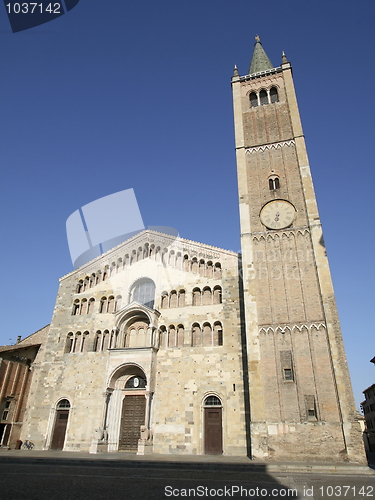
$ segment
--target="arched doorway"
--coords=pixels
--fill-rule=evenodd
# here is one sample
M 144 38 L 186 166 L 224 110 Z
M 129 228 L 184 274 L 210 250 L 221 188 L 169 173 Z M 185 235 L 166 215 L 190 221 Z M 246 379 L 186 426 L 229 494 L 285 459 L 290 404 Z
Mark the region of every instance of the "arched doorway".
M 55 421 L 51 445 L 51 449 L 58 450 L 62 450 L 64 446 L 65 438 L 69 415 L 70 405 L 69 401 L 67 399 L 63 399 L 57 405 Z
M 124 451 L 133 452 L 138 450 L 138 442 L 141 436 L 141 426 L 145 425 L 148 429 L 150 411 L 150 407 L 152 396 L 150 392 L 146 374 L 142 367 L 133 363 L 121 365 L 115 369 L 110 378 L 108 385 L 108 390 L 111 394 L 108 404 L 108 418 L 105 418 L 104 428 L 108 433 L 108 451 Z
M 218 455 L 223 453 L 222 422 L 222 404 L 220 400 L 217 396 L 212 395 L 205 398 L 204 403 L 204 453 L 211 455 Z
M 138 445 L 138 441 L 140 438 L 140 430 L 142 425 L 145 425 L 146 407 L 145 388 L 146 390 L 146 379 L 141 376 L 133 376 L 127 379 L 123 392 L 124 396 L 122 406 L 120 430 L 119 443 L 119 450 L 128 451 L 137 451 Z

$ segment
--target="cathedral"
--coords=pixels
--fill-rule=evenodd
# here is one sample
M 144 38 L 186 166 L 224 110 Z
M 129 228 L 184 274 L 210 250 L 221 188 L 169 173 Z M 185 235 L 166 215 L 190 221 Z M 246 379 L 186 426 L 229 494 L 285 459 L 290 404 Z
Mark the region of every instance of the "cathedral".
M 257 38 L 248 73 L 242 77 L 235 66 L 232 83 L 241 231 L 241 254 L 151 230 L 144 230 L 61 278 L 53 317 L 44 341 L 31 366 L 32 378 L 20 436 L 21 440 L 31 440 L 37 449 L 58 449 L 67 451 L 152 453 L 165 454 L 248 456 L 264 460 L 326 460 L 364 462 L 362 436 L 356 412 L 329 268 L 293 82 L 291 65 L 283 52 L 281 66 L 274 67 Z

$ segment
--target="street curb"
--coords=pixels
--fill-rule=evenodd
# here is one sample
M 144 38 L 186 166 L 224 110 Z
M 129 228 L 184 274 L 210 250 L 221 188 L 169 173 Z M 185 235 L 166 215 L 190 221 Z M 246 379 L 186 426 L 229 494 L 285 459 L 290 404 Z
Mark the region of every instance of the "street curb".
M 149 469 L 160 469 L 164 468 L 178 470 L 220 471 L 235 472 L 269 473 L 319 474 L 350 475 L 358 475 L 375 476 L 375 470 L 363 465 L 347 464 L 329 464 L 275 463 L 253 462 L 246 463 L 233 461 L 229 462 L 221 461 L 204 462 L 194 461 L 185 461 L 179 457 L 175 461 L 159 459 L 153 460 L 136 459 L 100 458 L 35 457 L 19 456 L 10 456 L 6 457 L 0 455 L 0 464 L 18 464 L 27 465 L 36 464 L 50 466 L 75 466 Z

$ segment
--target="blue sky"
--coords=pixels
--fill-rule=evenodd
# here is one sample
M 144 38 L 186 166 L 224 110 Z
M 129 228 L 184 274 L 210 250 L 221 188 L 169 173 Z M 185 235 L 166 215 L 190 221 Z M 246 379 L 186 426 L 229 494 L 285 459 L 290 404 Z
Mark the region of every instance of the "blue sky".
M 375 354 L 373 317 L 374 303 L 373 227 L 374 107 L 374 37 L 375 7 L 371 0 L 330 2 L 272 1 L 263 3 L 240 0 L 175 0 L 128 2 L 121 0 L 82 0 L 71 12 L 48 24 L 13 35 L 4 8 L 0 6 L 1 124 L 1 211 L 2 257 L 0 345 L 16 342 L 17 335 L 27 336 L 51 321 L 60 277 L 73 270 L 65 233 L 66 218 L 77 209 L 96 199 L 124 189 L 134 188 L 145 225 L 167 225 L 177 228 L 182 237 L 236 251 L 240 251 L 238 202 L 230 79 L 236 63 L 241 75 L 247 74 L 256 33 L 274 66 L 280 66 L 282 49 L 292 63 L 295 84 L 323 228 L 357 407 L 362 399 L 362 390 L 375 382 L 375 369 L 369 361 Z

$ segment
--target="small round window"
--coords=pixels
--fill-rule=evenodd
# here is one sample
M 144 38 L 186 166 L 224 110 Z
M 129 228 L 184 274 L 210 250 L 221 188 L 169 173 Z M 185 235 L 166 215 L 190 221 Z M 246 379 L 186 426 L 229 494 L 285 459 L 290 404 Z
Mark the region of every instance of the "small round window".
M 208 396 L 205 400 L 204 405 L 207 406 L 221 406 L 222 404 L 219 398 L 215 396 Z
M 144 389 L 146 386 L 146 379 L 142 377 L 138 376 L 134 376 L 127 381 L 125 385 L 125 389 Z
M 70 408 L 70 404 L 68 400 L 66 399 L 61 400 L 58 404 L 58 409 L 66 409 Z

